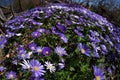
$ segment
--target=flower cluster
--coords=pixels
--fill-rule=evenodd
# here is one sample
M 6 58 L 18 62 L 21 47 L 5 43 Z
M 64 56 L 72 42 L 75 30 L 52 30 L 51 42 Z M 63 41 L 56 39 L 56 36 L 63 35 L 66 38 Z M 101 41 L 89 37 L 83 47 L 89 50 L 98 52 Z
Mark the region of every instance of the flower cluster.
M 120 29 L 116 26 L 112 24 L 104 18 L 103 17 L 80 6 L 69 5 L 65 4 L 51 4 L 53 5 L 49 5 L 42 7 L 38 7 L 25 12 L 11 20 L 5 23 L 6 31 L 6 32 L 5 36 L 1 36 L 0 39 L 0 47 L 2 50 L 3 54 L 5 57 L 5 59 L 0 61 L 0 65 L 2 65 L 0 68 L 0 73 L 2 73 L 3 77 L 0 79 L 6 79 L 4 78 L 10 79 L 29 80 L 44 80 L 42 79 L 49 80 L 85 80 L 94 80 L 92 79 L 99 80 L 104 80 L 108 78 L 113 78 L 112 76 L 119 74 L 119 70 L 120 54 Z M 10 55 L 9 58 L 5 56 Z M 7 76 L 5 77 L 4 76 L 5 74 Z

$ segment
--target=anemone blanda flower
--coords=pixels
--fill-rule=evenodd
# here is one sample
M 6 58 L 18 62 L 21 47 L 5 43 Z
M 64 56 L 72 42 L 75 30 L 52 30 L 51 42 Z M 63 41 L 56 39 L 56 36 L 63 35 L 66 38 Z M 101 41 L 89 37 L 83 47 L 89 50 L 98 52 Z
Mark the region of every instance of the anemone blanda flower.
M 81 33 L 83 32 L 81 32 L 76 29 L 74 31 L 78 36 L 83 37 L 85 36 Z
M 32 43 L 31 43 L 27 46 L 29 46 L 29 49 L 32 49 L 30 50 L 35 51 L 37 46 L 33 41 Z
M 109 52 L 108 51 L 105 45 L 103 44 L 101 45 L 100 45 L 102 50 L 105 52 Z
M 56 26 L 58 29 L 59 30 L 62 32 L 64 32 L 68 29 L 65 28 L 67 27 L 59 23 L 57 23 Z
M 6 36 L 7 38 L 11 38 L 11 37 L 15 36 L 16 33 L 8 31 L 5 32 L 7 33 Z
M 45 33 L 46 31 L 46 30 L 42 28 L 38 28 L 37 31 L 41 33 Z
M 20 55 L 21 54 L 25 54 L 26 52 L 26 50 L 24 49 L 20 49 L 22 50 L 18 50 L 18 54 Z
M 107 70 L 108 71 L 110 75 L 112 75 L 112 71 L 111 67 L 108 67 Z
M 41 62 L 40 64 L 38 60 L 34 60 L 34 59 L 30 61 L 30 65 L 31 69 L 32 72 L 35 77 L 41 77 L 43 74 L 44 76 L 44 74 L 46 71 L 45 72 L 44 67 L 45 66 L 41 65 Z
M 110 75 L 112 75 L 114 70 L 115 70 L 115 66 L 114 65 L 110 65 L 112 66 L 108 67 L 107 71 L 108 71 Z
M 88 36 L 91 41 L 94 42 L 100 42 L 99 36 L 100 36 L 98 32 L 90 30 L 90 35 Z
M 64 68 L 65 67 L 65 63 L 58 63 L 59 68 L 60 70 Z
M 27 53 L 28 55 L 27 59 L 28 58 L 29 59 L 33 53 L 32 51 Z
M 54 64 L 50 63 L 52 62 L 47 61 L 46 63 L 45 61 L 45 65 L 48 70 L 52 73 L 55 72 L 56 68 L 55 68 Z
M 65 50 L 65 49 L 60 46 L 57 46 L 55 49 L 55 53 L 60 56 L 67 55 L 67 54 Z
M 39 26 L 43 25 L 43 23 L 35 21 L 36 20 L 31 20 L 31 22 L 30 20 L 31 24 Z
M 91 55 L 89 54 L 90 52 L 90 50 L 88 46 L 84 44 L 80 43 L 78 44 L 78 48 L 82 54 L 86 54 L 84 55 L 89 56 Z
M 65 21 L 67 25 L 71 25 L 73 23 L 71 21 L 66 19 Z
M 96 31 L 90 30 L 90 34 L 95 36 L 99 36 L 99 33 Z
M 16 72 L 12 71 L 10 71 L 6 73 L 6 78 L 9 79 L 15 79 L 17 75 L 16 76 Z
M 6 68 L 7 67 L 1 66 L 0 67 L 0 72 L 4 71 Z
M 83 38 L 84 37 L 83 32 L 82 34 L 83 29 L 77 26 L 75 30 L 74 28 L 74 32 L 79 36 Z
M 13 58 L 12 63 L 12 64 L 17 65 L 19 61 L 19 60 Z
M 52 50 L 48 47 L 44 47 L 42 50 L 42 54 L 46 56 L 49 55 L 50 55 L 51 51 Z
M 18 53 L 25 53 L 25 50 L 23 45 L 19 45 L 19 47 L 17 49 Z
M 37 31 L 35 31 L 31 33 L 31 35 L 33 38 L 37 38 L 41 36 L 41 33 Z
M 38 46 L 37 48 L 36 46 L 36 52 L 38 53 L 42 53 L 42 47 Z
M 18 57 L 21 59 L 25 59 L 28 58 L 28 55 L 25 50 L 23 53 L 18 53 Z
M 97 66 L 93 66 L 94 72 L 94 76 L 95 76 L 94 80 L 105 80 L 105 76 L 103 71 L 99 68 Z
M 93 56 L 99 58 L 100 57 L 98 52 L 100 51 L 100 47 L 94 47 L 94 49 Z
M 89 37 L 90 41 L 94 42 L 98 43 L 96 42 L 100 42 L 100 41 L 99 37 L 92 35 L 87 36 Z
M 30 64 L 29 60 L 25 60 L 21 63 L 19 64 L 21 65 L 23 69 L 30 69 Z
M 63 34 L 61 34 L 63 33 L 59 34 L 60 38 L 65 42 L 63 43 L 68 43 L 68 41 L 67 37 Z
M 55 27 L 52 27 L 51 29 L 53 34 L 59 35 L 60 33 L 60 31 L 59 33 Z

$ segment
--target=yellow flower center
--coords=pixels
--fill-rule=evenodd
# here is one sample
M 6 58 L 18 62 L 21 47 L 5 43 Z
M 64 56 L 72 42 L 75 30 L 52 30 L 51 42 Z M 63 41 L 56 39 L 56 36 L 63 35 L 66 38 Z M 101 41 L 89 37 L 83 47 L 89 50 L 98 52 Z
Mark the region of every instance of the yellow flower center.
M 40 49 L 38 49 L 37 52 L 42 52 L 42 50 Z
M 14 78 L 12 74 L 9 75 L 10 79 L 13 79 Z
M 42 33 L 42 29 L 40 29 L 41 34 Z
M 82 48 L 81 51 L 81 53 L 85 53 L 85 49 Z
M 25 56 L 23 53 L 22 55 L 23 59 Z
M 96 76 L 96 80 L 101 80 L 100 77 L 101 76 Z
M 50 52 L 46 51 L 46 55 L 47 54 Z
M 61 39 L 64 39 L 64 37 L 61 37 Z
M 37 71 L 39 71 L 39 68 L 36 66 L 34 66 L 34 70 Z
M 37 33 L 34 35 L 37 36 Z
M 52 66 L 47 66 L 48 69 L 52 68 L 50 67 Z
M 22 51 L 23 50 L 18 51 L 21 53 Z
M 61 54 L 61 50 L 58 50 L 58 54 Z
M 32 45 L 31 49 L 35 49 L 34 45 L 33 47 Z

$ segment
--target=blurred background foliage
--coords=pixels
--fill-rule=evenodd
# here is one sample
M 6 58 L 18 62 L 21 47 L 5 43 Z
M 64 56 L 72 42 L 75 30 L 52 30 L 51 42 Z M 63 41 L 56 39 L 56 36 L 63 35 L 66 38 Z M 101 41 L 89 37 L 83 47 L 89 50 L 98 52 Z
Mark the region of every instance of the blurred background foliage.
M 105 17 L 111 22 L 116 25 L 120 27 L 120 0 L 79 0 L 79 3 L 81 4 L 82 2 L 82 5 L 86 7 L 99 14 L 104 17 Z M 77 1 L 78 1 L 78 0 L 75 0 Z
M 120 27 L 120 0 L 66 0 L 72 2 L 73 3 L 77 3 L 75 4 L 81 5 L 99 14 L 104 17 L 105 17 L 112 23 Z

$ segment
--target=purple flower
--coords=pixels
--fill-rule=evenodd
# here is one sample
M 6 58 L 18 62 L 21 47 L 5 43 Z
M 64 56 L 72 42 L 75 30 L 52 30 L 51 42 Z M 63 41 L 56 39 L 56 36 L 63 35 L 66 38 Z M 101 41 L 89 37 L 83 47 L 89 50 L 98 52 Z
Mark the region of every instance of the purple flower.
M 33 38 L 37 38 L 41 36 L 41 33 L 37 31 L 35 31 L 31 33 L 31 35 Z
M 108 52 L 108 51 L 105 45 L 102 44 L 101 47 L 104 52 Z
M 41 33 L 45 33 L 46 31 L 46 30 L 42 28 L 38 28 L 37 31 Z
M 58 29 L 59 30 L 62 32 L 65 32 L 67 30 L 66 27 L 67 26 L 62 25 L 59 23 L 57 23 L 56 26 Z
M 55 49 L 55 53 L 60 56 L 67 55 L 67 54 L 65 50 L 65 49 L 60 46 L 57 46 Z
M 51 29 L 53 34 L 59 35 L 60 33 L 60 31 L 59 33 L 55 27 L 52 27 Z
M 66 24 L 71 25 L 73 23 L 71 21 L 66 19 L 66 21 L 65 19 Z
M 110 75 L 112 75 L 112 71 L 111 67 L 108 67 L 107 71 L 108 71 Z
M 23 45 L 20 45 L 17 49 L 18 53 L 26 53 L 26 52 Z
M 100 51 L 100 47 L 95 47 L 94 49 L 93 56 L 99 58 L 100 57 L 98 52 Z
M 94 80 L 105 80 L 104 72 L 99 68 L 97 66 L 93 66 L 95 78 Z
M 99 36 L 100 36 L 98 32 L 90 30 L 90 35 L 88 36 L 91 41 L 94 42 L 100 42 Z
M 36 47 L 36 52 L 38 53 L 42 53 L 42 47 L 38 47 L 40 46 Z
M 99 36 L 99 33 L 96 31 L 94 31 L 90 30 L 90 34 L 94 36 Z
M 114 65 L 110 65 L 112 66 L 108 67 L 108 69 L 107 69 L 110 75 L 112 75 L 114 70 L 115 70 L 115 66 Z
M 52 50 L 48 47 L 44 47 L 42 50 L 42 54 L 46 56 L 49 55 L 50 55 L 51 51 Z
M 90 50 L 87 45 L 80 43 L 78 44 L 78 48 L 82 54 L 85 54 L 86 56 L 90 56 L 89 52 L 90 54 Z
M 21 63 L 19 64 L 21 65 L 23 69 L 30 69 L 30 62 L 27 60 L 25 60 Z
M 99 58 L 100 58 L 99 54 L 95 51 L 94 50 L 93 55 L 94 57 Z
M 31 43 L 27 46 L 29 46 L 29 49 L 32 49 L 30 50 L 35 51 L 37 46 L 33 41 L 32 43 Z
M 64 68 L 65 67 L 65 63 L 58 63 L 59 68 L 60 70 Z
M 4 71 L 6 68 L 7 67 L 0 66 L 0 72 Z
M 55 68 L 54 64 L 50 63 L 52 62 L 46 61 L 45 64 L 46 68 L 52 73 L 55 72 L 56 68 Z
M 100 42 L 100 39 L 96 36 L 90 35 L 88 36 L 89 38 L 92 42 L 97 42 L 95 43 Z
M 28 58 L 28 55 L 25 50 L 23 53 L 18 53 L 18 57 L 21 59 L 25 59 Z
M 34 21 L 36 20 L 31 20 L 30 23 L 34 25 L 40 26 L 44 24 L 42 23 Z
M 78 36 L 83 37 L 84 37 L 84 36 L 81 32 L 76 29 L 74 31 Z
M 44 75 L 45 71 L 43 65 L 41 65 L 41 62 L 40 64 L 38 60 L 34 60 L 34 59 L 30 61 L 30 65 L 31 69 L 32 72 L 35 77 L 42 77 L 40 76 Z
M 6 73 L 6 78 L 9 79 L 15 79 L 16 77 L 16 73 L 14 71 L 10 71 Z
M 15 59 L 13 59 L 12 64 L 17 65 L 19 61 Z
M 77 35 L 82 37 L 83 39 L 84 35 L 82 34 L 83 30 L 82 28 L 79 27 L 81 26 L 77 26 L 75 30 L 74 31 Z
M 14 36 L 15 34 L 15 32 L 11 32 L 8 30 L 6 30 L 6 34 L 7 32 L 6 37 L 9 38 L 10 38 Z
M 67 37 L 63 34 L 58 35 L 60 36 L 60 38 L 65 42 L 63 43 L 68 43 L 68 41 Z

